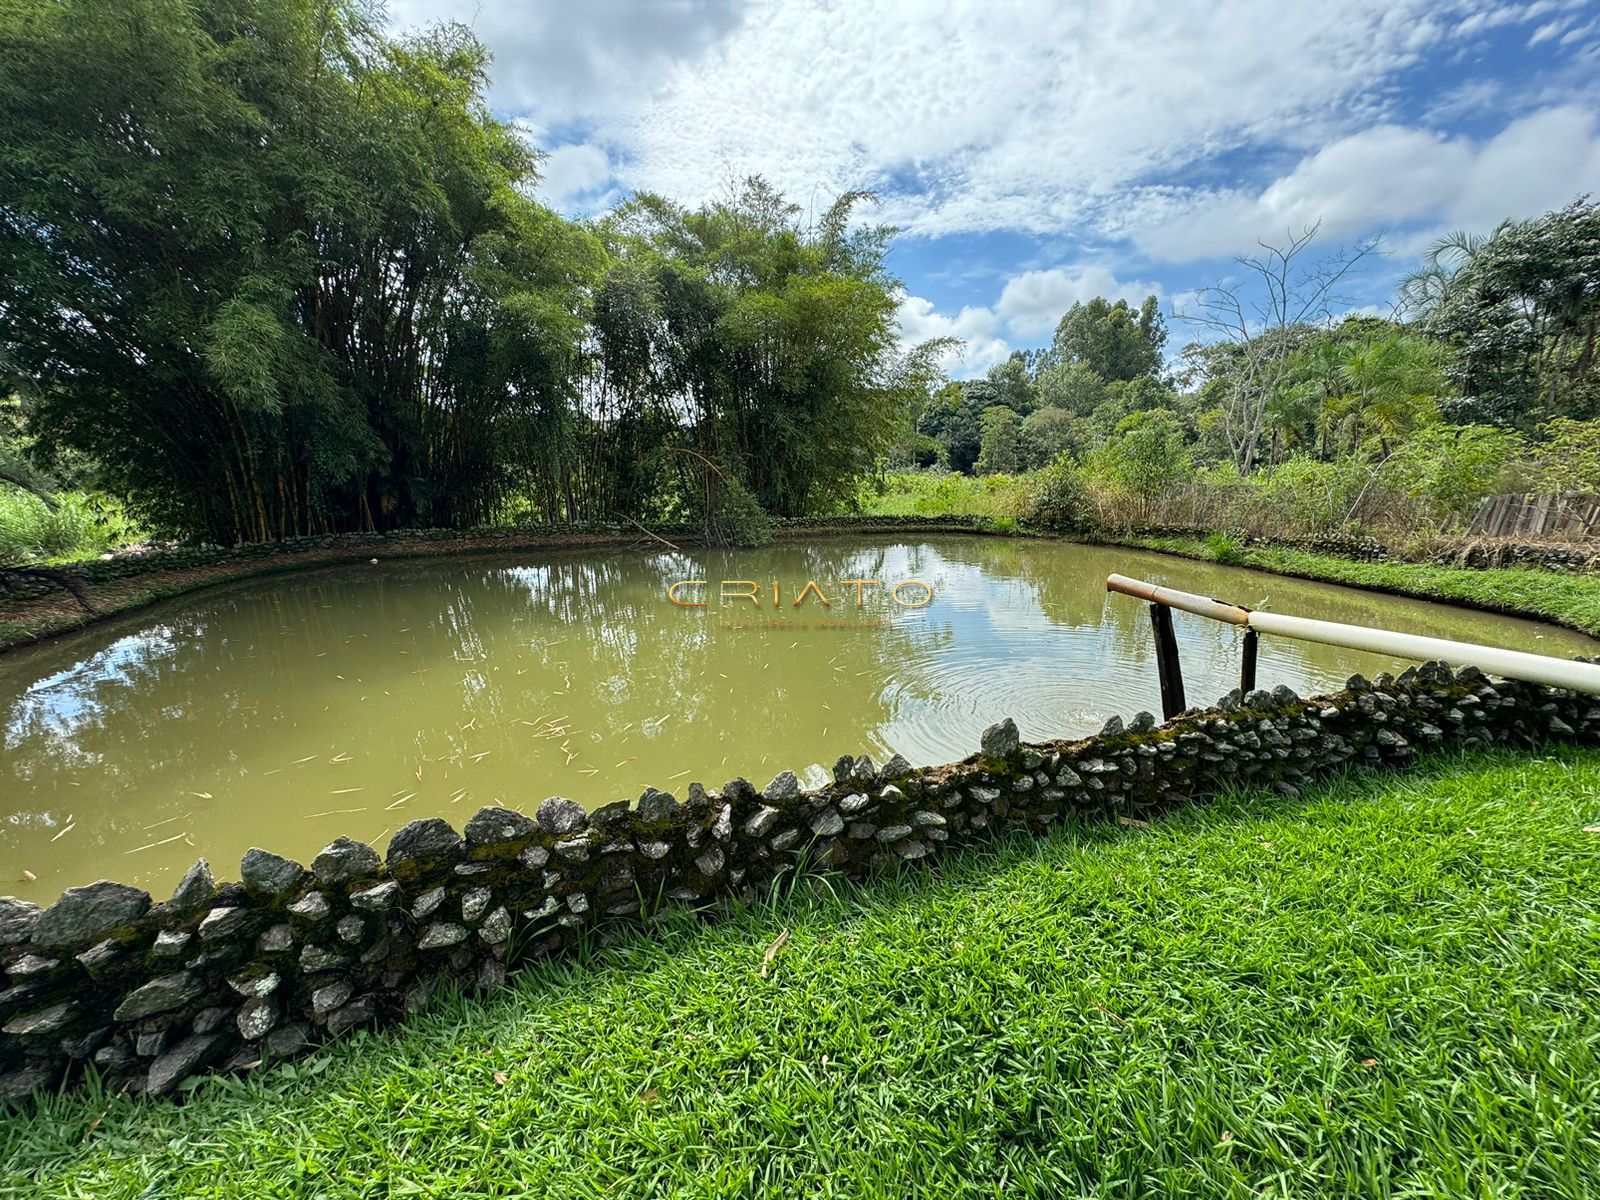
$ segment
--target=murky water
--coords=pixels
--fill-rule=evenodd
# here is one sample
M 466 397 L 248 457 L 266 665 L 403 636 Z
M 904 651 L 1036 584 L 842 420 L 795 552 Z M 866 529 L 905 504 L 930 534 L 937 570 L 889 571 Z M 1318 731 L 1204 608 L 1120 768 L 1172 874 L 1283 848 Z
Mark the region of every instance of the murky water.
M 441 814 L 457 825 L 489 802 L 530 810 L 549 794 L 568 795 L 592 806 L 658 786 L 679 793 L 695 778 L 713 786 L 742 773 L 761 785 L 785 767 L 817 779 L 840 753 L 903 754 L 916 764 L 946 761 L 974 751 L 983 726 L 1009 714 L 1029 739 L 1094 732 L 1110 714 L 1160 709 L 1148 614 L 1143 603 L 1104 592 L 1105 575 L 1120 572 L 1258 607 L 1563 655 L 1596 652 L 1591 640 L 1553 627 L 1126 550 L 966 537 L 939 537 L 907 544 L 830 541 L 737 552 L 548 554 L 535 559 L 402 563 L 270 578 L 212 591 L 0 658 L 0 890 L 47 901 L 64 888 L 104 876 L 145 885 L 160 896 L 199 855 L 227 878 L 251 844 L 305 859 L 341 832 L 378 844 L 408 819 Z M 1338 687 L 1349 674 L 1396 668 L 1393 660 L 1289 640 L 1262 639 L 1258 680 L 1306 692 Z M 1190 703 L 1209 702 L 1237 682 L 1240 631 L 1181 613 L 1175 619 Z M 708 607 L 676 607 L 666 589 L 680 579 L 710 580 L 677 593 Z M 809 579 L 832 603 L 793 603 Z M 754 589 L 763 603 L 715 597 Z

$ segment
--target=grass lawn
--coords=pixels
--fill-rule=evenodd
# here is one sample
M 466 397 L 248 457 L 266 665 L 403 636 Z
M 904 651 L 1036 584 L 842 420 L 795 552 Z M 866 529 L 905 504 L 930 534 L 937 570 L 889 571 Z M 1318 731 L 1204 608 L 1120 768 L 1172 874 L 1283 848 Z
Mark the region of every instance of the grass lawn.
M 1540 568 L 1477 569 L 1402 562 L 1366 563 L 1340 557 L 1274 547 L 1244 547 L 1226 560 L 1230 563 L 1274 572 L 1482 608 L 1550 619 L 1595 636 L 1600 636 L 1600 580 L 1592 575 L 1567 574 Z M 1117 544 L 1160 550 L 1196 558 L 1208 558 L 1205 540 L 1199 537 L 1161 537 L 1133 536 L 1116 539 Z
M 1592 1196 L 1600 1178 L 1600 832 L 1600 751 L 1436 760 L 1404 776 L 1352 776 L 1291 801 L 1251 792 L 1173 814 L 1147 829 L 1094 824 L 953 856 L 940 869 L 822 895 L 793 894 L 704 925 L 680 915 L 578 961 L 541 966 L 489 1001 L 447 1000 L 401 1032 L 361 1035 L 314 1059 L 250 1079 L 209 1081 L 182 1106 L 80 1093 L 0 1122 L 0 1194 L 23 1196 L 781 1196 L 1344 1195 Z M 790 935 L 762 979 L 763 951 L 786 929 Z

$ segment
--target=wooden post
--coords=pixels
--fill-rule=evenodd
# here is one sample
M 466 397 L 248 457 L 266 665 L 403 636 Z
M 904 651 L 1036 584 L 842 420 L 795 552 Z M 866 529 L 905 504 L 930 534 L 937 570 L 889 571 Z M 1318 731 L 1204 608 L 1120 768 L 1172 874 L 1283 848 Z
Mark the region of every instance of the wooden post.
M 1256 688 L 1258 633 L 1252 629 L 1248 629 L 1244 634 L 1240 684 L 1241 694 L 1247 694 Z
M 1151 603 L 1150 608 L 1155 644 L 1164 720 L 1171 720 L 1186 708 L 1183 681 L 1170 609 L 1160 603 Z

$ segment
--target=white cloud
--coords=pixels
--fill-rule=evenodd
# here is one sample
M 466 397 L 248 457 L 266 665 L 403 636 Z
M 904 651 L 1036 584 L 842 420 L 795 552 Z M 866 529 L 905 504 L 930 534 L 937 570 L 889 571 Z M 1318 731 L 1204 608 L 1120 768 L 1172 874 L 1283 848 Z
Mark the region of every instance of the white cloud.
M 603 148 L 588 143 L 563 145 L 548 153 L 540 164 L 539 194 L 541 199 L 555 208 L 566 213 L 586 213 L 598 210 L 616 193 L 609 186 L 613 172 L 609 157 Z
M 389 0 L 391 23 L 404 30 L 448 20 L 470 26 L 494 54 L 491 99 L 496 107 L 549 127 L 577 121 L 588 123 L 644 105 L 677 62 L 696 57 L 736 28 L 748 8 L 747 0 L 545 0 L 541 3 L 486 3 L 482 0 Z
M 993 310 L 983 307 L 965 307 L 954 317 L 935 311 L 932 301 L 919 296 L 905 296 L 900 304 L 898 318 L 902 342 L 915 344 L 937 338 L 950 337 L 961 339 L 964 345 L 953 347 L 941 356 L 940 364 L 947 374 L 961 378 L 981 376 L 993 365 L 1009 356 L 1012 347 L 999 334 L 1000 322 Z
M 1059 268 L 1029 271 L 1010 280 L 1003 290 L 996 307 L 1016 335 L 1027 337 L 1039 336 L 1052 330 L 1064 312 L 1075 303 L 1101 296 L 1114 301 L 1120 299 L 1136 305 L 1149 295 L 1162 295 L 1160 284 L 1137 281 L 1119 281 L 1112 271 L 1102 266 L 1092 265 L 1075 269 Z
M 1324 236 L 1338 237 L 1375 228 L 1425 223 L 1485 230 L 1505 217 L 1530 215 L 1566 203 L 1582 192 L 1600 189 L 1600 143 L 1594 113 L 1574 106 L 1558 106 L 1511 122 L 1500 133 L 1484 142 L 1391 125 L 1379 126 L 1335 141 L 1303 159 L 1289 172 L 1258 192 L 1149 190 L 1129 207 L 1123 229 L 1144 252 L 1167 261 L 1195 261 L 1252 248 L 1258 237 L 1271 237 L 1321 221 Z

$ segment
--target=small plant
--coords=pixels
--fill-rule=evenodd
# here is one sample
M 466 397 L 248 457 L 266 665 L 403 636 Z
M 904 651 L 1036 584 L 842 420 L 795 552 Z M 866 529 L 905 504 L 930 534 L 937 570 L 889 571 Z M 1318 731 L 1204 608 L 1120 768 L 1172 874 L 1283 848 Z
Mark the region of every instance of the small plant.
M 1210 534 L 1205 540 L 1203 552 L 1206 558 L 1217 563 L 1227 564 L 1240 562 L 1243 558 L 1244 544 L 1238 537 L 1228 532 L 1218 531 Z

